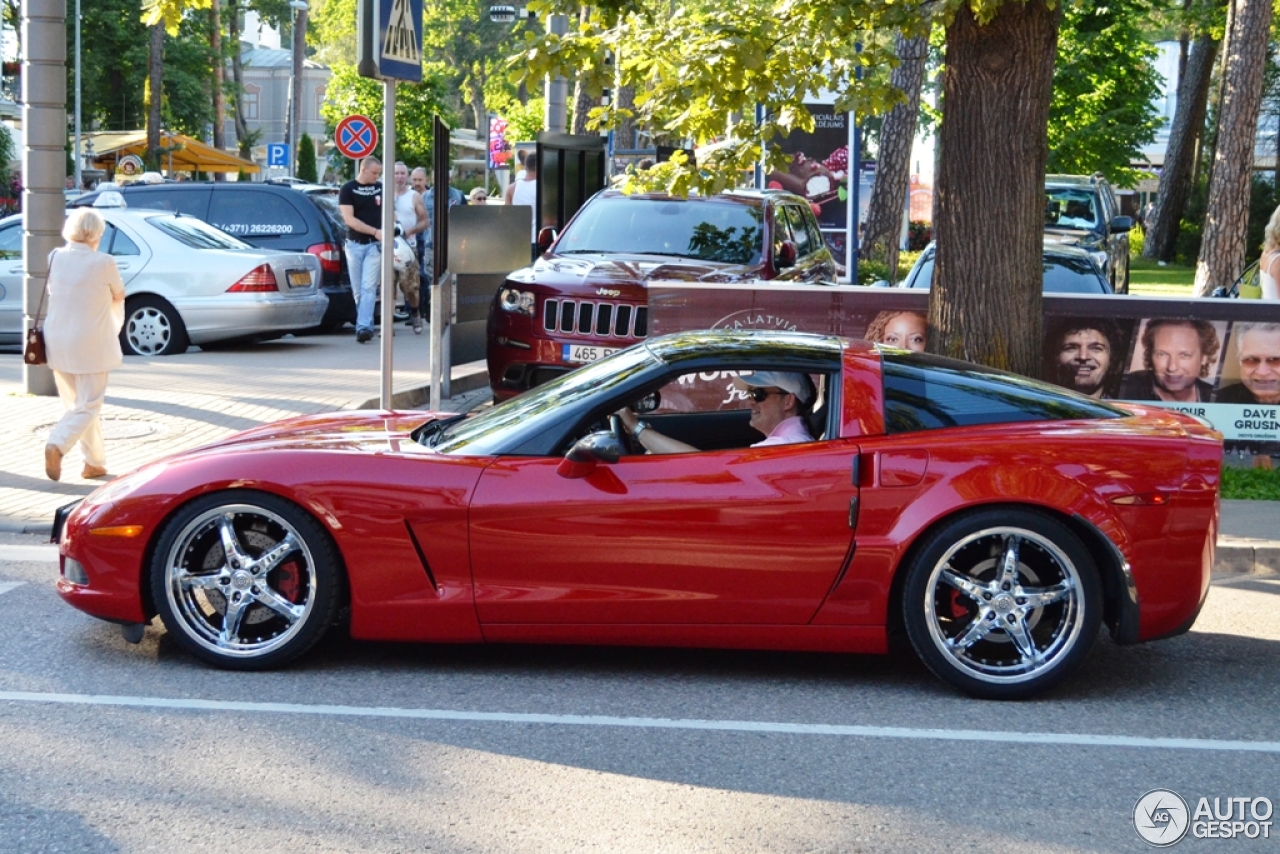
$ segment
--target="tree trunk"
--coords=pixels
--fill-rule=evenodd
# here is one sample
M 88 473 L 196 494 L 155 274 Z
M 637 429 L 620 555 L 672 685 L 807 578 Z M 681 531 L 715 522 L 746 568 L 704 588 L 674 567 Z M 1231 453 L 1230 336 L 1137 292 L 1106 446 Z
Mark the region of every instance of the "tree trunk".
M 1229 286 L 1242 270 L 1244 262 L 1258 119 L 1267 58 L 1268 38 L 1272 14 L 1271 0 L 1236 0 L 1227 41 L 1227 54 L 1222 84 L 1223 96 L 1202 241 L 1196 274 L 1194 296 L 1207 296 L 1215 288 Z
M 1044 0 L 1029 0 L 1025 3 L 1004 3 L 990 22 L 980 27 L 966 3 L 958 10 L 946 33 L 945 112 L 941 127 L 943 158 L 936 188 L 937 250 L 929 313 L 929 351 L 1034 376 L 1040 373 L 1043 271 L 1044 180 L 1048 155 L 1047 129 L 1061 2 L 1051 9 Z
M 918 122 L 921 88 L 923 82 L 928 46 L 927 36 L 907 39 L 900 35 L 897 40 L 896 52 L 900 62 L 891 75 L 891 85 L 906 94 L 906 102 L 896 105 L 885 118 L 882 128 L 877 166 L 862 239 L 860 243 L 861 257 L 870 260 L 882 260 L 887 266 L 890 282 L 896 281 L 897 262 L 904 209 L 910 182 L 910 156 Z
M 571 133 L 575 135 L 586 135 L 588 114 L 590 110 L 594 105 L 594 100 L 588 92 L 582 75 L 578 75 L 575 81 L 573 99 Z M 585 26 L 589 19 L 590 8 L 584 5 L 580 11 L 580 24 Z
M 1176 107 L 1153 210 L 1150 216 L 1144 241 L 1143 258 L 1172 262 L 1181 219 L 1191 191 L 1198 139 L 1202 136 L 1213 68 L 1219 43 L 1209 35 L 1203 34 L 1196 38 L 1189 55 L 1186 72 L 1179 82 Z
M 163 50 L 165 33 L 163 23 L 150 27 L 149 40 L 148 73 L 148 95 L 149 99 L 147 125 L 147 150 L 148 168 L 153 168 L 159 162 L 160 152 L 160 133 L 162 122 L 163 78 Z
M 297 143 L 300 133 L 303 97 L 302 92 L 303 72 L 305 60 L 305 38 L 308 15 L 308 9 L 295 10 L 292 33 L 290 93 L 286 132 L 286 141 L 289 146 L 290 158 L 293 165 L 291 173 L 296 175 L 297 155 Z
M 245 119 L 242 98 L 244 90 L 243 70 L 240 43 L 240 10 L 238 0 L 232 0 L 229 6 L 229 19 L 228 24 L 232 53 L 232 71 L 235 96 L 233 114 L 239 156 L 245 159 L 251 159 L 253 142 Z
M 631 149 L 636 147 L 636 125 L 634 117 L 628 117 L 621 122 L 615 130 L 614 145 L 615 149 Z M 633 111 L 635 106 L 635 88 L 631 84 L 617 87 L 616 94 L 616 108 Z
M 488 139 L 489 123 L 487 109 L 484 95 L 483 82 L 473 69 L 473 73 L 468 78 L 467 84 L 469 89 L 469 96 L 479 139 L 484 140 Z
M 210 48 L 214 57 L 213 80 L 213 104 L 214 112 L 212 141 L 213 147 L 223 151 L 225 147 L 225 105 L 224 80 L 225 72 L 222 48 L 221 17 L 221 0 L 211 0 L 210 9 Z M 225 172 L 212 172 L 213 180 L 220 181 L 225 180 Z

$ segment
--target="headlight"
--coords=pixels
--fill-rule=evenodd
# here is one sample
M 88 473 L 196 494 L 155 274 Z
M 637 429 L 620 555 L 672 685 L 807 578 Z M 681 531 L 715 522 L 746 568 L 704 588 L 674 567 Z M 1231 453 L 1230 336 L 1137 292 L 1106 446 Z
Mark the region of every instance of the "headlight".
M 499 304 L 504 311 L 523 314 L 532 317 L 535 312 L 535 293 L 504 287 L 499 291 Z

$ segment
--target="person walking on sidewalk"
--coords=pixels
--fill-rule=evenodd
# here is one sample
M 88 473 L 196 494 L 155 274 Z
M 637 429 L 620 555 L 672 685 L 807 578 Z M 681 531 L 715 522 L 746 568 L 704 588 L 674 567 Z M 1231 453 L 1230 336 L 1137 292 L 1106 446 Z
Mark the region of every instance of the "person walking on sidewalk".
M 528 206 L 531 211 L 531 258 L 536 260 L 538 255 L 537 238 L 537 215 L 536 211 L 537 199 L 537 156 L 529 155 L 524 162 L 525 168 L 523 176 L 512 182 L 507 188 L 504 195 L 504 204 L 513 205 Z
M 381 271 L 382 209 L 381 161 L 371 156 L 363 159 L 356 178 L 343 184 L 339 193 L 339 208 L 348 231 L 345 247 L 353 293 L 357 305 L 356 340 L 365 344 L 373 338 L 373 315 L 378 296 Z
M 122 364 L 122 351 L 118 336 L 124 320 L 125 287 L 113 256 L 97 250 L 106 225 L 101 215 L 91 207 L 74 208 L 67 218 L 62 233 L 68 244 L 50 254 L 48 281 L 48 309 L 44 329 L 48 366 L 52 369 L 58 393 L 66 412 L 50 432 L 45 449 L 45 471 L 50 480 L 60 481 L 63 457 L 78 441 L 84 458 L 83 479 L 101 478 L 107 474 L 105 451 L 99 419 L 110 371 Z
M 420 234 L 426 230 L 429 220 L 422 197 L 409 183 L 409 171 L 405 163 L 398 160 L 394 167 L 395 216 L 401 235 L 411 248 L 415 248 Z M 417 334 L 422 332 L 423 322 L 419 304 L 421 267 L 416 251 L 412 269 L 406 273 L 397 275 L 397 283 L 404 295 L 410 323 Z

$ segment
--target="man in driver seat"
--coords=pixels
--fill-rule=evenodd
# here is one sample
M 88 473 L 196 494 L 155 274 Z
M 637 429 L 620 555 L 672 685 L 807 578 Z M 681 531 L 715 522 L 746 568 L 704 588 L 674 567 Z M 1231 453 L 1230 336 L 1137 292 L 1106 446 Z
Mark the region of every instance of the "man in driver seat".
M 808 375 L 797 372 L 763 371 L 733 378 L 733 386 L 746 393 L 751 413 L 750 426 L 764 435 L 765 439 L 752 445 L 756 447 L 814 441 L 804 416 L 811 413 L 817 391 Z M 627 407 L 623 407 L 617 414 L 637 444 L 656 454 L 691 453 L 699 449 L 656 431 Z

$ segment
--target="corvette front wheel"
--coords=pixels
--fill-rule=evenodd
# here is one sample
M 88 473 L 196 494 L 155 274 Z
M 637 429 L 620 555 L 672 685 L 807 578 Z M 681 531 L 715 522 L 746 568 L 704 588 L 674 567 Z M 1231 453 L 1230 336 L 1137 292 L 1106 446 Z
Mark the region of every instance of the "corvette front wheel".
M 274 496 L 248 491 L 234 491 L 207 495 L 183 507 L 164 528 L 150 570 L 156 608 L 167 629 L 181 647 L 205 661 L 228 669 L 255 670 L 280 666 L 309 650 L 332 624 L 341 596 L 342 577 L 335 548 L 323 528 L 296 505 Z
M 1102 615 L 1102 598 L 1096 565 L 1081 541 L 1061 523 L 1033 511 L 1004 509 L 983 511 L 959 517 L 928 536 L 908 571 L 903 590 L 903 614 L 906 631 L 918 656 L 933 673 L 965 693 L 984 699 L 1024 699 L 1061 682 L 1085 659 L 1097 637 Z

